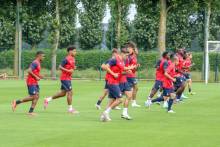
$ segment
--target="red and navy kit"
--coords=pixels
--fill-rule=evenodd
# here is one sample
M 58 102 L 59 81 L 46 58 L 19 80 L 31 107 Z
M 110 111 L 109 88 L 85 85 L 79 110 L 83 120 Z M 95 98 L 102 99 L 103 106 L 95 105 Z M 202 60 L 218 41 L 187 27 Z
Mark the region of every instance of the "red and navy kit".
M 122 95 L 121 92 L 119 85 L 121 76 L 123 71 L 124 71 L 124 61 L 117 56 L 114 58 L 110 59 L 108 63 L 110 67 L 111 71 L 119 75 L 118 76 L 116 79 L 113 75 L 109 74 L 108 78 L 107 82 L 108 81 L 109 98 L 121 98 Z
M 72 90 L 72 86 L 71 82 L 72 78 L 72 73 L 68 72 L 62 70 L 61 77 L 60 75 L 61 85 L 61 90 L 67 91 L 71 91 Z M 75 58 L 71 56 L 67 56 L 66 58 L 62 60 L 61 65 L 64 68 L 69 70 L 73 69 L 74 71 L 75 67 Z
M 172 94 L 174 91 L 174 86 L 173 81 L 164 75 L 163 80 L 163 96 L 169 96 L 171 92 Z M 166 71 L 170 76 L 174 78 L 176 74 L 176 68 L 174 63 L 170 62 L 169 62 L 168 66 L 166 70 Z
M 185 59 L 183 63 L 184 71 L 184 75 L 186 79 L 191 79 L 190 70 L 191 64 L 192 64 L 190 59 L 188 58 L 186 59 Z
M 163 58 L 159 60 L 158 61 L 156 65 L 156 78 L 155 83 L 153 87 L 153 89 L 157 90 L 161 88 L 162 88 L 163 83 L 164 73 L 167 68 L 169 63 L 168 63 L 167 59 Z
M 132 87 L 137 84 L 136 71 L 136 69 L 133 69 L 132 71 L 131 69 L 131 73 L 128 73 L 127 76 L 127 80 L 130 87 Z M 126 60 L 126 67 L 134 65 L 136 66 L 138 64 L 137 61 L 137 56 L 135 54 L 131 54 L 131 56 L 130 54 Z
M 37 79 L 29 73 L 26 80 L 27 85 L 28 89 L 29 96 L 30 95 L 34 95 L 38 93 L 39 93 L 39 87 Z M 40 61 L 36 60 L 34 60 L 30 65 L 30 67 L 32 71 L 32 73 L 39 77 L 40 77 L 40 72 L 41 68 Z
M 119 84 L 120 89 L 123 94 L 125 91 L 131 91 L 131 87 L 128 82 L 127 79 L 127 73 L 124 73 L 120 75 Z

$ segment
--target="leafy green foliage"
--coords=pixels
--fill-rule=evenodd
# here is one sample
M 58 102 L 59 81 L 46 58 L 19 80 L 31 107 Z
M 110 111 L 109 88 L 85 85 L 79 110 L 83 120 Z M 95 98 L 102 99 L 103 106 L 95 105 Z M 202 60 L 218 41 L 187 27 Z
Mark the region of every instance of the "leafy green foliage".
M 83 49 L 91 49 L 100 46 L 102 38 L 102 27 L 101 22 L 104 16 L 104 14 L 106 2 L 102 0 L 95 0 L 97 1 L 89 0 L 83 0 L 80 2 L 82 2 L 84 9 L 84 11 L 80 11 L 79 14 L 79 18 L 81 26 L 81 27 L 79 30 L 79 35 L 81 47 Z

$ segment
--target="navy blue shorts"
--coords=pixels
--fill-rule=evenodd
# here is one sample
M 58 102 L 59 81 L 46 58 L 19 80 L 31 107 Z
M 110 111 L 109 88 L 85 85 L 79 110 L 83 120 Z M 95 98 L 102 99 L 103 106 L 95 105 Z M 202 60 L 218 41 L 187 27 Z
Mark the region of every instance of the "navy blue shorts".
M 169 89 L 165 88 L 163 90 L 163 94 L 162 95 L 167 97 L 170 96 L 171 93 L 174 93 L 174 89 L 172 88 Z
M 132 87 L 138 83 L 137 78 L 134 77 L 134 78 L 127 77 L 127 80 L 130 87 Z
M 28 86 L 28 91 L 29 95 L 37 95 L 35 94 L 39 93 L 40 87 L 39 89 L 39 85 L 28 85 L 27 88 Z
M 108 82 L 109 81 L 105 80 L 105 84 L 104 89 L 108 89 Z
M 175 89 L 177 89 L 182 86 L 185 82 L 186 78 L 185 80 L 185 77 L 177 77 L 176 80 L 176 82 L 174 82 Z
M 158 80 L 156 80 L 154 85 L 153 88 L 153 89 L 158 90 L 161 88 L 162 88 L 163 82 Z
M 122 93 L 124 93 L 126 91 L 131 91 L 131 87 L 129 86 L 128 82 L 124 82 L 126 83 L 120 83 L 119 86 Z
M 71 80 L 61 80 L 61 90 L 67 91 L 71 91 L 72 89 L 72 87 Z
M 122 96 L 121 91 L 119 85 L 108 84 L 109 96 L 109 98 L 113 98 L 114 99 L 123 97 Z
M 187 80 L 191 79 L 191 77 L 190 73 L 184 73 L 184 76 L 186 80 Z

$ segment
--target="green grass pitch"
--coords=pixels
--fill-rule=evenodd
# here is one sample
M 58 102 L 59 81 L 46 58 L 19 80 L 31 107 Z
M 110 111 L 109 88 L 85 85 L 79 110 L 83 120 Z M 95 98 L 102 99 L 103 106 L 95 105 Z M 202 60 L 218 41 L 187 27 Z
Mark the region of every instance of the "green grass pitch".
M 134 120 L 127 121 L 120 118 L 121 111 L 115 110 L 111 113 L 112 122 L 104 123 L 99 121 L 100 115 L 102 111 L 99 111 L 94 108 L 95 103 L 102 91 L 104 83 L 103 81 L 73 81 L 74 96 L 73 105 L 76 109 L 80 111 L 79 115 L 73 115 L 67 114 L 66 98 L 62 98 L 51 102 L 47 110 L 43 111 L 43 98 L 55 93 L 60 87 L 59 81 L 40 81 L 41 90 L 40 99 L 36 109 L 38 116 L 34 117 L 28 117 L 26 113 L 30 107 L 30 103 L 23 104 L 18 106 L 16 112 L 11 111 L 10 103 L 12 99 L 21 98 L 27 95 L 26 85 L 24 81 L 14 81 L 10 80 L 4 81 L 0 81 L 0 146 L 5 147 L 25 147 L 62 147 L 66 146 L 77 147 L 220 147 L 220 84 L 210 84 L 207 86 L 202 83 L 195 83 L 193 88 L 197 93 L 180 104 L 174 105 L 174 110 L 178 113 L 174 114 L 167 114 L 164 109 L 157 105 L 153 105 L 150 110 L 143 107 L 143 104 L 152 84 L 151 82 L 139 82 L 138 103 L 142 104 L 142 108 L 130 108 L 129 111 Z M 106 105 L 107 99 L 103 102 L 102 109 Z

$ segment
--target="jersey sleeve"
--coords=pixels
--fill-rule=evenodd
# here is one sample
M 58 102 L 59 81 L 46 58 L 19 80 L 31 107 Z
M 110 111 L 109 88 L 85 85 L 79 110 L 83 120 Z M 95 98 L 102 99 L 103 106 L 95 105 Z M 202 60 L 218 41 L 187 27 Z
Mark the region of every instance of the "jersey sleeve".
M 168 62 L 166 60 L 163 64 L 163 68 L 165 71 L 168 67 Z
M 155 68 L 159 68 L 160 66 L 161 60 L 158 60 L 155 66 Z
M 108 63 L 111 67 L 112 66 L 116 65 L 117 62 L 116 59 L 113 58 L 109 60 Z
M 64 67 L 67 63 L 67 59 L 63 59 L 61 63 L 61 66 Z
M 30 66 L 31 68 L 31 70 L 35 70 L 37 67 L 38 66 L 37 63 L 33 62 L 32 62 Z

